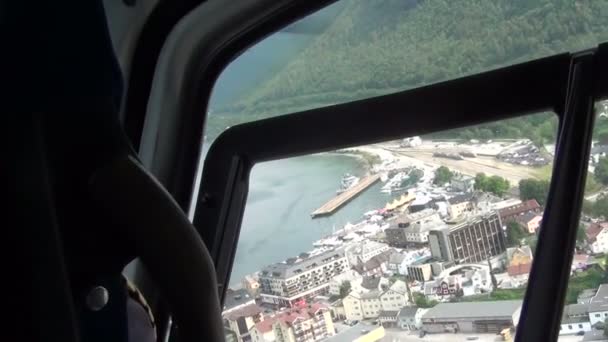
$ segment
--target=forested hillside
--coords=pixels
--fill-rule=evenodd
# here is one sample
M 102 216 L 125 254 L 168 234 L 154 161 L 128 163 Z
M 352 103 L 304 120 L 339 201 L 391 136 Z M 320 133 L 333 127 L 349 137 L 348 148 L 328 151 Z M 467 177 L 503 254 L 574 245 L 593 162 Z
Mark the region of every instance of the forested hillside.
M 594 46 L 608 38 L 608 0 L 486 0 L 464 1 L 442 0 L 343 0 L 346 4 L 333 22 L 290 62 L 274 75 L 236 103 L 217 109 L 222 128 L 242 120 L 245 115 L 248 120 L 282 114 L 313 107 L 348 101 L 415 87 L 566 51 L 574 51 Z M 523 134 L 518 127 L 526 127 L 526 134 L 538 133 L 544 120 L 535 120 L 530 128 L 523 124 L 514 125 L 512 130 L 488 127 L 487 131 L 481 131 L 489 138 L 502 135 L 515 136 Z M 544 132 L 555 131 L 555 127 L 545 123 Z M 547 139 L 553 133 L 546 133 Z

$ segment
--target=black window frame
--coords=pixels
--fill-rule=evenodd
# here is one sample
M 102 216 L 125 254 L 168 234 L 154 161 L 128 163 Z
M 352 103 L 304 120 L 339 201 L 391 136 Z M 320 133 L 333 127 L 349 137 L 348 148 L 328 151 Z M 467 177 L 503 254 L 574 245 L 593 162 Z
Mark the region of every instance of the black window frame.
M 418 135 L 552 110 L 559 119 L 559 132 L 551 186 L 533 266 L 518 328 L 517 340 L 553 340 L 557 337 L 576 233 L 584 188 L 594 117 L 593 106 L 596 100 L 608 96 L 608 87 L 600 70 L 606 69 L 606 44 L 596 48 L 577 53 L 564 53 L 474 75 L 392 94 L 290 114 L 233 126 L 221 134 L 211 146 L 204 165 L 194 222 L 215 260 L 221 296 L 226 289 L 235 255 L 247 195 L 250 170 L 257 163 L 397 139 L 404 136 Z M 343 130 L 344 122 L 350 122 L 348 131 Z

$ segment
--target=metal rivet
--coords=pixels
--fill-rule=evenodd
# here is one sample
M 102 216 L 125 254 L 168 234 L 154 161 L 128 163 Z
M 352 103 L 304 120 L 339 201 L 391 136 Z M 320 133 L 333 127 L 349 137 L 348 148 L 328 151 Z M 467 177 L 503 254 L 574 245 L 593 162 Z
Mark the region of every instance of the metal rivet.
M 98 286 L 91 289 L 87 295 L 86 300 L 86 304 L 89 309 L 93 311 L 98 311 L 104 308 L 107 303 L 108 303 L 109 299 L 109 294 L 106 288 Z

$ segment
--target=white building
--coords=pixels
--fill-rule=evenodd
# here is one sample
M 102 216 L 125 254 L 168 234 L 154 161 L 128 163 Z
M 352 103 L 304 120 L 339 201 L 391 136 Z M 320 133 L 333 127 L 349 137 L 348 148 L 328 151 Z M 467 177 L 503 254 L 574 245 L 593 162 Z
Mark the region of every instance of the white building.
M 582 332 L 580 331 L 586 332 L 591 330 L 592 326 L 589 319 L 588 304 L 571 304 L 569 305 L 565 305 L 563 311 L 559 334 L 561 335 L 576 334 Z
M 264 303 L 272 304 L 282 306 L 290 306 L 299 301 L 321 294 L 326 294 L 329 290 L 329 284 L 332 278 L 339 274 L 346 272 L 349 268 L 348 262 L 342 250 L 331 250 L 318 255 L 310 256 L 304 253 L 297 258 L 291 258 L 284 262 L 271 265 L 266 267 L 260 272 L 259 279 L 261 292 L 260 296 Z
M 400 329 L 405 330 L 419 330 L 422 326 L 422 322 L 421 318 L 429 309 L 419 308 L 415 306 L 405 306 L 399 311 L 397 324 Z
M 608 252 L 608 222 L 604 222 L 600 223 L 593 223 L 587 228 L 586 233 L 587 241 L 591 249 L 592 253 L 596 254 Z
M 340 288 L 344 282 L 349 282 L 351 285 L 351 291 L 355 287 L 360 284 L 363 278 L 360 274 L 353 270 L 349 270 L 332 278 L 329 284 L 329 295 L 337 296 L 340 295 Z
M 608 284 L 602 284 L 598 289 L 594 297 L 592 297 L 589 303 L 588 309 L 589 313 L 589 319 L 591 326 L 595 325 L 597 323 L 603 323 L 608 317 Z
M 368 261 L 374 257 L 388 250 L 389 246 L 386 244 L 370 240 L 365 240 L 360 243 L 352 245 L 346 248 L 345 253 L 350 265 L 354 266 Z
M 357 292 L 353 290 L 343 301 L 346 319 L 351 320 L 357 320 L 377 318 L 381 311 L 397 311 L 408 304 L 408 298 L 407 289 L 405 283 L 401 281 L 397 281 L 391 286 L 384 290 L 375 290 Z

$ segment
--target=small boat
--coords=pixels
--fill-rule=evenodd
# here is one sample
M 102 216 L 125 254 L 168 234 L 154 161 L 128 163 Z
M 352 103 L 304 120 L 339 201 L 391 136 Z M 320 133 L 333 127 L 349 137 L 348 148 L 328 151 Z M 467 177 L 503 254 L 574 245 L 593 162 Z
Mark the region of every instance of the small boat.
M 359 181 L 359 178 L 348 173 L 343 176 L 343 177 L 341 181 L 341 185 L 339 189 L 336 192 L 339 194 L 344 192 L 356 185 Z

